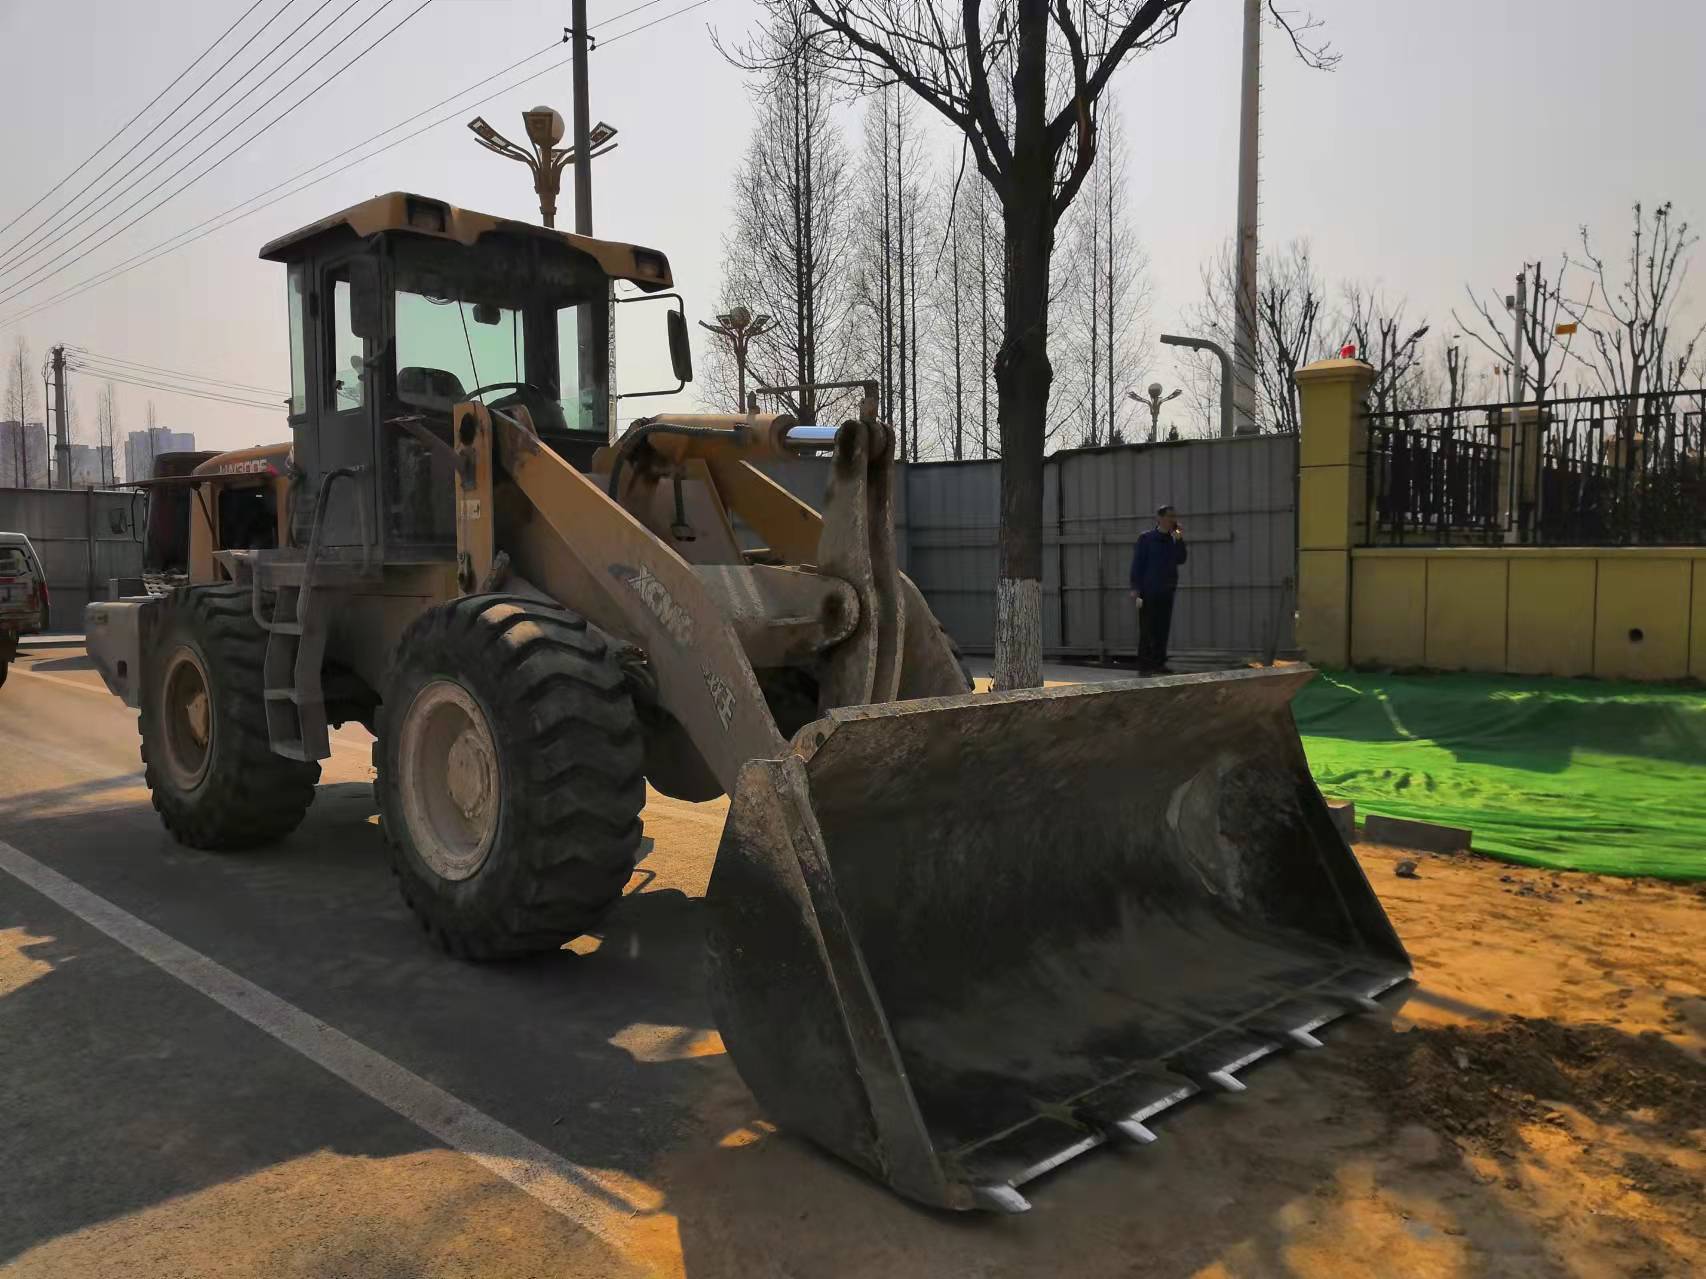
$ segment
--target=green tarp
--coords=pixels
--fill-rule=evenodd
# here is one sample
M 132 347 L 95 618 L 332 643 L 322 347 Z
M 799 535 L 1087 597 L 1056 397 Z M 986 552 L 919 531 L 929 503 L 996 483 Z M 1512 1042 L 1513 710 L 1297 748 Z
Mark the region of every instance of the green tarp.
M 1649 875 L 1682 880 L 1706 880 L 1706 693 L 1682 688 L 1586 681 L 1462 675 L 1378 675 L 1324 671 L 1297 696 L 1293 708 L 1315 779 L 1328 797 L 1355 801 L 1359 817 L 1372 813 L 1471 828 L 1475 850 L 1526 864 L 1620 875 Z

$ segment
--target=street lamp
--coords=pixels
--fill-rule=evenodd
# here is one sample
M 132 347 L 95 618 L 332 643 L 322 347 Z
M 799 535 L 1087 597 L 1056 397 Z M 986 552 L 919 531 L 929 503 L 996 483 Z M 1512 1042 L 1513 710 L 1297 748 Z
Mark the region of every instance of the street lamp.
M 535 191 L 539 196 L 543 225 L 553 228 L 562 169 L 576 158 L 576 148 L 557 149 L 567 129 L 561 114 L 550 107 L 540 106 L 522 113 L 528 137 L 534 148 L 532 152 L 507 139 L 480 117 L 475 117 L 467 125 L 482 146 L 495 153 L 528 165 L 533 175 Z M 617 129 L 601 121 L 591 129 L 589 159 L 614 150 Z
M 1151 414 L 1151 429 L 1149 443 L 1157 443 L 1160 406 L 1183 393 L 1181 389 L 1176 389 L 1164 395 L 1162 383 L 1154 382 L 1147 387 L 1147 400 L 1134 390 L 1127 390 L 1127 397 L 1135 402 L 1148 404 Z
M 737 366 L 738 412 L 748 412 L 746 389 L 746 368 L 749 343 L 755 338 L 773 329 L 776 323 L 770 315 L 762 314 L 754 317 L 746 306 L 735 306 L 730 311 L 718 315 L 716 324 L 699 320 L 700 326 L 729 340 Z
M 1160 338 L 1161 344 L 1179 346 L 1194 350 L 1208 350 L 1218 357 L 1221 369 L 1220 418 L 1220 437 L 1229 438 L 1234 435 L 1233 362 L 1225 349 L 1212 340 L 1164 333 Z

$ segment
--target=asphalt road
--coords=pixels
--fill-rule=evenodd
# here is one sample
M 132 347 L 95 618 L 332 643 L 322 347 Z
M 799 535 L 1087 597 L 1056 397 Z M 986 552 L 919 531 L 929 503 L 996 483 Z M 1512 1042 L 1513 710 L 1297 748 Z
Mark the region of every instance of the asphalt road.
M 141 783 L 134 715 L 108 694 L 76 645 L 26 646 L 0 696 L 0 1274 L 40 1276 L 268 1275 L 860 1275 L 1199 1274 L 1232 1244 L 1280 1258 L 1283 1207 L 1335 1173 L 1342 1104 L 1290 1058 L 1263 1068 L 1262 1086 L 1180 1116 L 1155 1148 L 1090 1155 L 1028 1189 L 1037 1207 L 1023 1218 L 955 1217 L 917 1209 L 766 1124 L 720 1046 L 702 991 L 699 912 L 724 808 L 654 799 L 645 816 L 654 847 L 601 936 L 532 962 L 482 968 L 453 961 L 431 947 L 399 900 L 385 863 L 370 787 L 369 738 L 341 729 L 314 806 L 298 833 L 274 848 L 232 856 L 180 848 L 161 829 Z M 1253 1165 L 1239 1135 L 1312 1153 L 1283 1169 Z

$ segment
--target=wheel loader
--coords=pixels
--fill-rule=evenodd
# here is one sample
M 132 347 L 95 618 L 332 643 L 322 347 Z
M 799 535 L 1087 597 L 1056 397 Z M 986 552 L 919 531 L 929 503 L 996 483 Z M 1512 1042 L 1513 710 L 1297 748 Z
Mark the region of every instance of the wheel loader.
M 894 440 L 867 385 L 846 421 L 828 426 L 782 413 L 643 417 L 611 443 L 605 347 L 582 340 L 618 280 L 663 307 L 675 380 L 692 378 L 683 307 L 661 252 L 533 227 L 399 192 L 367 201 L 266 245 L 262 257 L 284 264 L 291 372 L 288 443 L 220 455 L 161 485 L 189 488 L 189 583 L 167 596 L 89 605 L 88 645 L 110 688 L 138 710 L 147 784 L 166 828 L 185 845 L 224 852 L 280 839 L 304 818 L 335 725 L 357 721 L 372 731 L 383 836 L 404 897 L 427 931 L 453 955 L 486 960 L 561 947 L 621 896 L 640 856 L 646 782 L 670 797 L 731 800 L 706 899 L 709 997 L 729 1054 L 768 1115 L 919 1202 L 949 1209 L 1023 1210 L 1023 1184 L 1100 1143 L 1152 1141 L 1151 1116 L 1201 1093 L 1243 1088 L 1238 1072 L 1271 1052 L 1318 1043 L 1313 1031 L 1405 980 L 1408 958 L 1312 782 L 1288 706 L 1306 667 L 975 694 L 926 600 L 896 565 Z M 831 478 L 819 512 L 767 478 L 762 462 L 827 453 Z

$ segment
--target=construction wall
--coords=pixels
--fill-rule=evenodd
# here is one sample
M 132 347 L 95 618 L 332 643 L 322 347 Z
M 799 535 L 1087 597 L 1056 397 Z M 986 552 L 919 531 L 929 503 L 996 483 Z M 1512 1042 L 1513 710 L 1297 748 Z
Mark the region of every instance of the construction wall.
M 1353 664 L 1644 680 L 1706 678 L 1706 548 L 1387 548 L 1361 547 L 1351 551 L 1351 657 Z
M 1259 656 L 1293 651 L 1296 443 L 1294 437 L 1269 435 L 1063 451 L 1046 460 L 1044 482 L 1044 652 L 1049 658 L 1134 655 L 1138 628 L 1128 586 L 1133 545 L 1163 502 L 1174 504 L 1186 531 L 1191 555 L 1182 575 L 1171 641 L 1175 653 L 1212 658 Z M 940 621 L 967 654 L 993 651 L 999 512 L 999 461 L 916 463 L 902 467 L 896 505 L 898 553 L 902 567 L 917 582 Z M 814 507 L 822 503 L 828 463 L 805 460 L 765 466 L 773 476 Z
M 91 600 L 105 598 L 111 577 L 139 577 L 142 571 L 142 522 L 145 518 L 145 503 L 140 495 L 129 491 L 30 489 L 0 489 L 0 530 L 25 533 L 40 557 L 50 591 L 49 630 L 81 632 L 83 606 Z

